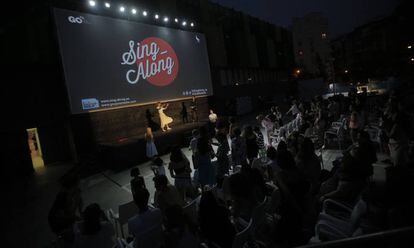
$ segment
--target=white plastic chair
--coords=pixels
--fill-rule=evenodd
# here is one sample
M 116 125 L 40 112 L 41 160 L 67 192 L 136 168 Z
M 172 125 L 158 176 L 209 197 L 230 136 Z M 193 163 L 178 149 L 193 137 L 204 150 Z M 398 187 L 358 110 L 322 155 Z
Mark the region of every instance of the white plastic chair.
M 360 199 L 357 203 L 353 208 L 351 213 L 349 219 L 343 218 L 336 216 L 337 217 L 324 213 L 319 214 L 319 219 L 315 227 L 315 231 L 316 239 L 319 240 L 321 236 L 329 240 L 333 240 L 356 236 L 363 233 L 359 227 L 362 218 L 365 214 L 367 210 L 367 206 L 364 200 Z
M 140 234 L 134 238 L 134 241 L 129 245 L 133 244 L 133 247 L 157 248 L 163 247 L 164 243 L 164 238 L 163 234 L 162 225 L 161 223 L 157 223 L 152 227 L 145 232 Z
M 235 235 L 235 237 L 233 241 L 232 248 L 242 248 L 243 246 L 248 240 L 252 238 L 253 232 L 253 224 L 252 226 L 253 220 L 251 219 L 247 227 L 243 230 Z
M 198 197 L 190 202 L 190 203 L 183 207 L 183 211 L 186 216 L 193 222 L 191 223 L 197 224 L 198 222 L 198 204 L 200 200 L 201 196 L 198 196 Z
M 119 238 L 119 232 L 118 221 L 116 216 L 112 209 L 111 208 L 106 211 L 106 216 L 109 221 L 113 226 L 115 231 L 116 238 Z

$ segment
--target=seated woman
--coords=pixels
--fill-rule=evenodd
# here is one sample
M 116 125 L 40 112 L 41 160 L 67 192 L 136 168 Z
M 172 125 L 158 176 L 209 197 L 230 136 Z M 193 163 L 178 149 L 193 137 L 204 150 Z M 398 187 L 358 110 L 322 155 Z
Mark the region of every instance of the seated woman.
M 371 142 L 368 133 L 364 131 L 359 131 L 358 138 L 358 143 L 345 153 L 341 163 L 334 176 L 337 178 L 337 184 L 333 191 L 324 194 L 320 199 L 321 203 L 325 198 L 332 198 L 350 203 L 354 203 L 356 199 L 365 186 L 366 186 L 367 180 L 373 173 L 373 168 L 372 164 L 377 160 L 375 148 Z
M 74 247 L 81 248 L 99 247 L 106 248 L 110 248 L 114 246 L 113 239 L 114 232 L 113 225 L 109 222 L 108 222 L 104 213 L 98 204 L 95 203 L 88 206 L 83 213 L 83 221 L 79 222 L 74 225 L 74 230 L 75 238 Z

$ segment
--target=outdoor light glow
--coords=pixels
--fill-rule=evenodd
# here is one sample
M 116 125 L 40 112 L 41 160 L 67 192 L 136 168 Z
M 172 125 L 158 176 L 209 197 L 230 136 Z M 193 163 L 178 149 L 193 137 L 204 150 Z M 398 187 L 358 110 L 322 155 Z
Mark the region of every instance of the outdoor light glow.
M 194 27 L 194 23 L 192 21 L 190 24 L 191 27 Z
M 296 69 L 296 73 L 299 74 L 302 72 L 298 69 L 297 71 Z
M 110 6 L 110 3 L 106 2 L 105 5 L 106 8 L 110 8 L 111 4 Z
M 94 6 L 96 5 L 96 2 L 92 0 L 90 2 L 89 0 L 89 5 L 93 7 Z
M 159 15 L 157 14 L 156 13 L 154 17 L 156 18 L 154 19 L 159 19 Z
M 187 24 L 186 20 L 185 22 L 184 20 L 182 23 L 183 26 L 186 26 Z
M 125 10 L 125 7 L 122 6 L 118 9 L 122 12 L 126 11 Z
M 169 18 L 168 17 L 164 17 L 164 20 L 163 18 L 164 22 L 168 22 L 169 20 Z
M 346 73 L 348 73 L 348 70 L 343 71 Z
M 175 23 L 178 23 L 179 20 L 176 18 L 174 19 Z
M 409 49 L 411 49 L 413 47 L 410 45 L 406 47 Z
M 136 14 L 137 13 L 136 9 L 133 9 L 131 10 L 132 14 Z
M 147 16 L 148 15 L 147 11 L 144 11 L 142 12 L 143 16 Z
M 411 58 L 411 61 L 414 62 L 414 58 Z

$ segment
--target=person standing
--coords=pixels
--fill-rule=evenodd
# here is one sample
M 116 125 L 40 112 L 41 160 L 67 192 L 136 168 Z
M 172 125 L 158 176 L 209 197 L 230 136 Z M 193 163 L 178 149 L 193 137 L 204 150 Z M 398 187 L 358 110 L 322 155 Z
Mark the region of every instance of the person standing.
M 180 193 L 184 201 L 186 200 L 186 196 L 192 193 L 192 189 L 191 174 L 192 171 L 190 167 L 190 163 L 186 157 L 181 150 L 180 147 L 177 146 L 172 149 L 170 157 L 170 162 L 168 168 L 170 172 L 171 177 L 174 178 L 174 185 Z
M 169 124 L 173 122 L 173 119 L 165 114 L 164 111 L 165 110 L 168 108 L 169 104 L 163 104 L 160 102 L 158 102 L 157 107 L 158 113 L 159 113 L 161 128 L 164 133 L 167 130 L 171 130 L 171 127 L 170 129 Z
M 192 122 L 198 122 L 197 108 L 197 104 L 195 96 L 193 96 L 192 99 L 191 105 L 190 105 L 192 118 Z
M 152 129 L 149 127 L 147 127 L 145 135 L 146 145 L 146 156 L 151 159 L 153 157 L 158 155 L 158 152 L 154 142 L 154 138 L 153 136 Z
M 186 106 L 184 102 L 182 102 L 182 108 L 180 114 L 182 118 L 182 122 L 184 123 L 188 123 L 188 115 Z
M 209 129 L 210 135 L 212 138 L 215 134 L 215 131 L 217 119 L 218 119 L 217 114 L 215 114 L 213 110 L 210 109 L 209 120 Z

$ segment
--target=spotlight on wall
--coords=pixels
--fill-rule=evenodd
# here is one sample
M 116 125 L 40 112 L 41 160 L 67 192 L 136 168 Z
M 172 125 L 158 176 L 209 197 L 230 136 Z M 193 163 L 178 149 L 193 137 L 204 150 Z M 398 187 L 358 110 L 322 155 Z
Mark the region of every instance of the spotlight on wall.
M 163 18 L 164 22 L 168 22 L 169 20 L 169 18 L 168 17 L 164 17 L 164 20 Z
M 131 11 L 131 13 L 135 15 L 137 12 L 137 11 L 134 7 Z
M 182 23 L 182 26 L 186 26 L 187 24 L 186 20 L 185 22 L 184 20 Z
M 178 18 L 176 18 L 174 19 L 175 23 L 178 23 L 179 22 Z
M 148 15 L 147 11 L 144 11 L 142 12 L 143 16 L 147 16 Z
M 124 12 L 125 11 L 125 7 L 121 6 L 119 9 L 120 12 Z
M 159 15 L 157 14 L 155 14 L 154 17 L 155 19 L 159 19 Z
M 90 0 L 89 3 L 90 6 L 94 7 L 96 4 L 96 2 L 92 0 Z
M 106 8 L 110 8 L 111 6 L 109 2 L 105 2 L 105 6 Z

